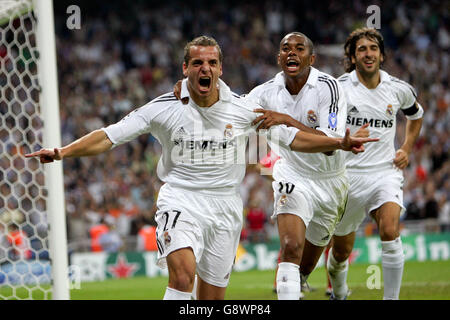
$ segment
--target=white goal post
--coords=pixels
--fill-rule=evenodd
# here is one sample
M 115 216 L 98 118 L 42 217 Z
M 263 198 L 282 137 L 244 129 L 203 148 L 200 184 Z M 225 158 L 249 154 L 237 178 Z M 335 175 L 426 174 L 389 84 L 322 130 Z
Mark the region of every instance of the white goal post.
M 61 145 L 53 6 L 53 0 L 0 0 L 0 177 L 0 299 L 43 299 L 65 300 L 70 299 L 68 267 L 68 259 L 62 162 L 58 161 L 44 166 L 35 159 L 24 159 L 23 154 L 45 147 L 57 147 Z

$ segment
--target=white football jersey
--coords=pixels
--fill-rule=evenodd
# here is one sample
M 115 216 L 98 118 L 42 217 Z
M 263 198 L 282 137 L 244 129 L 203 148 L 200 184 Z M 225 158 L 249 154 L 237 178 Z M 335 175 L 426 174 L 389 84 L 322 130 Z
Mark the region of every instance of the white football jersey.
M 413 88 L 409 84 L 390 75 L 386 72 L 380 69 L 380 82 L 377 87 L 373 89 L 369 89 L 360 82 L 355 71 L 343 75 L 337 79 L 344 89 L 347 100 L 347 126 L 351 129 L 351 133 L 355 133 L 364 123 L 369 123 L 369 128 L 370 137 L 375 138 L 381 138 L 378 142 L 365 144 L 365 152 L 355 155 L 349 152 L 346 156 L 348 169 L 362 169 L 366 170 L 392 167 L 393 161 L 395 157 L 395 149 L 394 142 L 396 130 L 396 117 L 397 113 L 401 108 L 408 119 L 412 120 L 421 118 L 423 114 L 423 110 L 419 104 L 416 104 L 416 94 Z
M 274 78 L 252 90 L 247 96 L 265 108 L 289 115 L 293 118 L 307 126 L 323 132 L 329 137 L 343 137 L 345 133 L 345 121 L 347 114 L 345 96 L 341 87 L 336 79 L 312 67 L 306 83 L 299 93 L 295 96 L 291 95 L 286 88 L 284 73 L 280 72 Z M 303 176 L 332 175 L 341 173 L 345 168 L 344 153 L 338 149 L 330 156 L 320 153 L 301 153 L 278 148 L 269 143 L 272 148 L 282 158 L 275 163 L 273 177 L 278 180 L 277 173 L 283 171 L 285 176 L 290 172 L 299 173 Z
M 256 126 L 252 126 L 252 122 L 258 115 L 252 111 L 260 107 L 248 99 L 240 97 L 232 92 L 224 82 L 219 79 L 219 101 L 207 108 L 199 107 L 191 98 L 186 106 L 171 93 L 165 94 L 155 99 L 142 107 L 135 110 L 118 122 L 103 129 L 112 143 L 114 147 L 129 141 L 144 133 L 150 133 L 162 144 L 162 155 L 158 163 L 157 172 L 159 178 L 172 186 L 199 190 L 235 193 L 245 174 L 245 150 L 249 134 L 255 132 Z M 272 134 L 280 140 L 280 144 L 288 148 L 295 137 L 297 129 L 278 126 L 273 130 L 269 131 L 269 139 Z M 182 88 L 181 97 L 190 97 L 184 80 Z

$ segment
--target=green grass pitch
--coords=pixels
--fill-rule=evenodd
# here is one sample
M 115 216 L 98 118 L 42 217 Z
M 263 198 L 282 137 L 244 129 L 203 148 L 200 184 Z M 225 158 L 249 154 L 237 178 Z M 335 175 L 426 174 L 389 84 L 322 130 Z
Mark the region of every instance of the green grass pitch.
M 403 277 L 403 283 L 400 295 L 400 300 L 450 300 L 450 260 L 445 261 L 406 262 Z M 167 283 L 167 277 L 152 278 L 137 277 L 129 279 L 118 279 L 101 282 L 81 283 L 81 289 L 71 290 L 71 299 L 79 299 L 86 300 L 97 299 L 101 300 L 130 299 L 136 300 L 143 299 L 162 299 Z M 226 295 L 226 300 L 276 300 L 277 296 L 272 290 L 275 274 L 275 270 L 265 271 L 234 272 L 231 277 L 229 286 Z M 348 300 L 381 300 L 383 295 L 383 288 L 381 282 L 381 289 L 368 289 L 366 283 L 369 275 L 366 271 L 369 264 L 356 264 L 350 266 L 348 280 L 349 288 L 353 291 Z M 328 300 L 325 295 L 326 281 L 326 270 L 322 267 L 315 270 L 308 279 L 309 286 L 317 290 L 305 294 L 305 300 Z
M 76 300 L 158 300 L 162 299 L 167 283 L 167 277 L 148 278 L 144 277 L 136 277 L 127 279 L 111 279 L 100 282 L 89 282 L 80 284 L 80 289 L 71 289 L 71 299 Z M 403 275 L 403 282 L 400 296 L 400 300 L 450 300 L 450 260 L 444 261 L 406 262 Z M 234 272 L 231 277 L 229 286 L 226 295 L 226 300 L 276 300 L 278 296 L 272 291 L 275 274 L 275 270 L 263 271 Z M 348 280 L 349 288 L 353 291 L 348 300 L 381 300 L 383 295 L 383 289 L 381 281 L 381 289 L 368 289 L 366 283 L 370 275 L 367 272 L 368 264 L 356 264 L 350 266 Z M 322 267 L 315 270 L 308 279 L 309 286 L 317 290 L 305 294 L 305 300 L 328 300 L 325 295 L 326 281 L 326 270 Z M 28 297 L 23 288 L 14 288 L 16 297 Z M 9 296 L 13 289 L 2 287 L 0 293 L 4 296 Z M 38 290 L 33 290 L 33 299 L 42 299 L 43 297 Z

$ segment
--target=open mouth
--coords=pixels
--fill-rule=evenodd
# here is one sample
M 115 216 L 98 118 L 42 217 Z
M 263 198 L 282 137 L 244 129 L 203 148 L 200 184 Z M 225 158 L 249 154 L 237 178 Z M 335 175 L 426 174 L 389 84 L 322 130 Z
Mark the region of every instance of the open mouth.
M 211 83 L 211 78 L 207 77 L 201 77 L 199 80 L 199 84 L 201 88 L 202 89 L 206 91 L 207 90 L 209 90 Z
M 293 60 L 289 60 L 286 65 L 288 70 L 291 71 L 295 71 L 299 67 L 299 63 L 297 61 Z

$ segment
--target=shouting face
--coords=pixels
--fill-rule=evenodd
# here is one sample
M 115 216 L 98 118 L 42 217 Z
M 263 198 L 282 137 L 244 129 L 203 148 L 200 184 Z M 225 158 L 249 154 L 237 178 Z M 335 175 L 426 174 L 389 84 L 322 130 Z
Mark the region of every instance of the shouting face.
M 301 76 L 308 72 L 310 66 L 314 63 L 315 55 L 311 52 L 312 48 L 307 39 L 303 36 L 296 34 L 289 34 L 280 42 L 280 50 L 278 56 L 278 63 L 287 77 L 296 77 Z
M 195 45 L 190 47 L 190 58 L 187 65 L 183 62 L 183 73 L 188 79 L 188 87 L 192 98 L 199 106 L 206 107 L 211 105 L 217 101 L 218 97 L 218 80 L 222 73 L 222 66 L 220 62 L 218 49 L 214 46 L 197 46 Z

